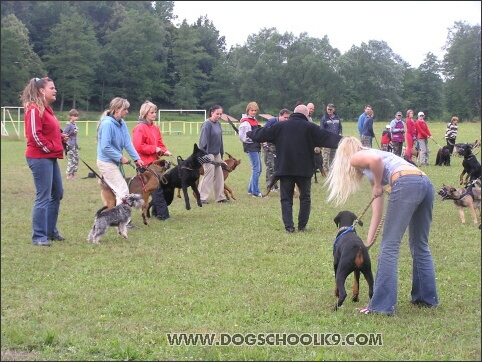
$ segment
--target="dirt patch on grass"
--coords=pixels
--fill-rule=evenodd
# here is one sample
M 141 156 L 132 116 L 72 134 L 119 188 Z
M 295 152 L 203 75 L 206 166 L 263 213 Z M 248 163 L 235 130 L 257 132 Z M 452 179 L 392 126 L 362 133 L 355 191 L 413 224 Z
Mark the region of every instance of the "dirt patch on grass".
M 33 352 L 28 352 L 12 350 L 2 350 L 1 353 L 1 361 L 32 361 L 37 360 L 37 354 Z

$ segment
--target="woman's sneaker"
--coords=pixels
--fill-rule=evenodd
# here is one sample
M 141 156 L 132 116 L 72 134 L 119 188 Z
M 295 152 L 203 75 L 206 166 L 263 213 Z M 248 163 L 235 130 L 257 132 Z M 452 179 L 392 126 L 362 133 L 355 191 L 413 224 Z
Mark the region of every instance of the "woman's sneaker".
M 264 195 L 261 193 L 257 194 L 259 195 L 253 195 L 255 194 L 251 195 L 254 197 L 261 198 L 266 198 L 269 196 Z

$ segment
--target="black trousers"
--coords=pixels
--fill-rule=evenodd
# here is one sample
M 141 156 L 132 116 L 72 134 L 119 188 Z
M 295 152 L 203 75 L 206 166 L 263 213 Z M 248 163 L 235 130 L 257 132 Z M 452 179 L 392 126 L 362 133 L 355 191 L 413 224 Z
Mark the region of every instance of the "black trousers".
M 170 217 L 168 207 L 164 197 L 164 195 L 162 187 L 158 187 L 151 195 L 152 197 L 153 205 L 152 212 L 153 216 L 155 216 L 160 219 L 166 219 Z
M 296 184 L 299 190 L 299 197 L 300 205 L 298 217 L 298 229 L 306 227 L 310 216 L 311 206 L 311 177 L 291 176 L 280 176 L 280 197 L 282 217 L 285 229 L 294 228 L 293 215 L 293 195 Z

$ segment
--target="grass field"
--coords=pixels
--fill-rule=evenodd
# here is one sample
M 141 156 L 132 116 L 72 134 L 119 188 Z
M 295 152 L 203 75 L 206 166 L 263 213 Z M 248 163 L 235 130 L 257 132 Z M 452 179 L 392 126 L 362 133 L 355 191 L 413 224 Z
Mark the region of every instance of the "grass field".
M 333 220 L 338 211 L 345 209 L 360 214 L 370 200 L 369 184 L 340 208 L 326 202 L 326 190 L 322 183 L 312 185 L 312 209 L 308 233 L 285 234 L 281 220 L 279 194 L 273 193 L 266 199 L 251 198 L 246 192 L 250 171 L 249 161 L 237 136 L 226 134 L 224 139 L 225 150 L 243 162 L 226 180 L 238 199 L 227 204 L 209 204 L 186 211 L 182 200 L 175 199 L 169 209 L 173 222 L 150 221 L 150 226 L 143 225 L 140 212 L 133 211 L 133 222 L 140 229 L 129 231 L 129 240 L 124 240 L 111 228 L 98 245 L 87 243 L 86 238 L 96 210 L 101 207 L 99 187 L 95 179 L 84 178 L 90 171 L 81 163 L 77 180 L 65 180 L 66 160 L 60 160 L 65 189 L 58 226 L 66 241 L 56 242 L 49 248 L 31 246 L 31 214 L 35 193 L 32 177 L 24 159 L 25 142 L 14 137 L 1 139 L 1 310 L 1 360 L 360 360 L 481 360 L 481 233 L 466 211 L 467 225 L 462 225 L 453 203 L 436 197 L 430 241 L 435 263 L 440 306 L 434 309 L 420 309 L 410 305 L 411 259 L 405 234 L 399 261 L 399 294 L 397 316 L 360 315 L 355 309 L 369 302 L 365 279 L 360 284 L 360 303 L 354 303 L 348 298 L 337 313 L 330 310 L 335 303 L 332 246 L 337 230 Z M 278 333 L 309 334 L 335 334 L 327 340 L 337 345 L 279 345 L 177 346 L 168 344 L 167 333 L 221 334 Z M 437 190 L 444 184 L 456 185 L 463 160 L 454 156 L 450 167 L 434 167 L 436 143 L 431 141 L 430 166 L 424 168 Z M 174 155 L 189 156 L 198 135 L 164 135 L 164 141 Z M 80 157 L 95 168 L 96 150 L 95 134 L 80 134 Z M 480 124 L 460 123 L 457 142 L 471 142 L 480 137 Z M 350 334 L 377 336 L 377 345 L 341 345 Z M 445 123 L 428 123 L 436 141 L 444 145 Z M 381 234 L 370 252 L 375 274 Z M 357 135 L 355 123 L 344 123 L 345 135 Z M 386 123 L 375 123 L 375 134 L 380 135 Z M 365 239 L 367 228 L 358 226 L 358 233 Z M 134 169 L 126 166 L 126 175 L 134 176 Z M 362 219 L 367 222 L 372 215 L 369 209 Z M 265 173 L 263 169 L 260 185 L 263 190 Z M 352 276 L 347 281 L 347 289 L 351 290 Z M 295 199 L 295 219 L 299 207 Z

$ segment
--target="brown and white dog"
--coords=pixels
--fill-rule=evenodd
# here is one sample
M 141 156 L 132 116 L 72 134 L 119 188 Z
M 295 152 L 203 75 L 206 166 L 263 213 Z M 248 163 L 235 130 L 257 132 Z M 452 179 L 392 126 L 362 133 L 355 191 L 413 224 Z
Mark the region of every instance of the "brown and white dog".
M 481 200 L 481 188 L 470 185 L 464 188 L 456 188 L 452 186 L 444 184 L 442 188 L 438 190 L 438 195 L 442 196 L 442 201 L 447 200 L 452 200 L 456 206 L 458 210 L 462 224 L 466 223 L 465 217 L 464 208 L 468 208 L 472 216 L 474 224 L 478 223 L 476 212 L 476 208 L 480 218 L 481 212 L 480 204 Z

